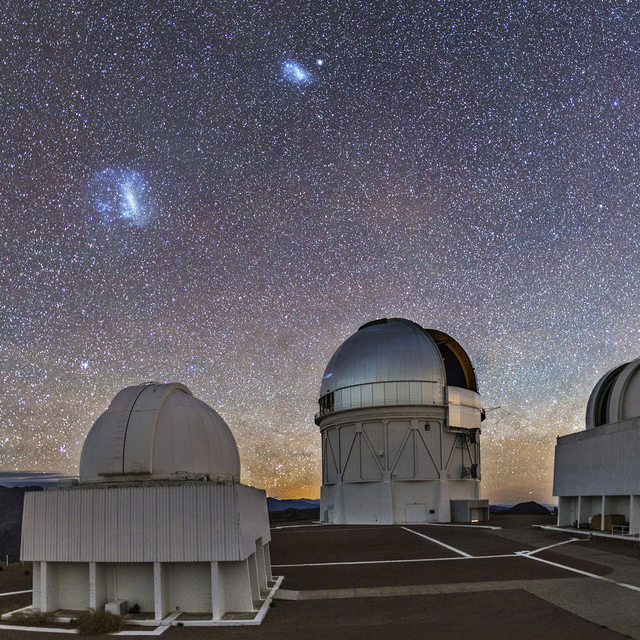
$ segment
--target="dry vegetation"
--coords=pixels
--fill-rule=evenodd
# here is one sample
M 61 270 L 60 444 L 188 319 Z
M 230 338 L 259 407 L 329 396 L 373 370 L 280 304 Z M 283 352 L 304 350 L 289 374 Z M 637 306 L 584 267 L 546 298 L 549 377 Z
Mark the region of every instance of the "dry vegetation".
M 15 614 L 9 619 L 2 622 L 5 623 L 20 626 L 47 627 L 60 626 L 56 621 L 55 615 L 51 612 L 20 612 Z
M 76 626 L 79 633 L 90 635 L 99 635 L 118 632 L 122 630 L 125 624 L 122 617 L 105 611 L 91 611 L 83 614 L 76 620 L 74 626 Z
M 124 628 L 125 623 L 122 617 L 103 611 L 88 611 L 72 621 L 69 625 L 58 622 L 54 613 L 50 612 L 22 612 L 14 614 L 11 618 L 2 622 L 13 625 L 29 627 L 54 628 L 77 628 L 79 633 L 89 635 L 100 635 L 112 633 L 120 631 Z

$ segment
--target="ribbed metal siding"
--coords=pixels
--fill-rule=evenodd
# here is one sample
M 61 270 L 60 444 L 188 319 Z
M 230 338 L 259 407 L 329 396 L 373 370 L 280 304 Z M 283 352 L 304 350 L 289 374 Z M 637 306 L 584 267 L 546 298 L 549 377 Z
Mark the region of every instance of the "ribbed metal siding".
M 363 407 L 380 406 L 413 405 L 426 405 L 443 404 L 442 389 L 435 380 L 430 382 L 412 381 L 393 381 L 382 383 L 366 384 L 335 390 L 334 395 L 334 404 L 333 411 L 339 411 Z
M 263 493 L 247 487 L 213 485 L 209 486 L 172 486 L 78 490 L 58 490 L 28 493 L 25 497 L 22 540 L 22 559 L 30 561 L 103 562 L 187 562 L 242 560 L 246 557 L 240 529 L 240 517 L 237 490 L 261 493 L 263 509 L 267 513 Z M 268 519 L 260 518 L 256 537 L 269 538 Z
M 242 485 L 237 487 L 237 496 L 239 508 L 239 527 L 241 532 L 243 557 L 247 557 L 256 551 L 256 540 L 261 537 L 263 545 L 271 541 L 268 512 L 266 508 L 266 491 Z
M 638 452 L 640 448 L 640 418 L 634 418 L 623 422 L 608 424 L 558 438 L 555 450 L 555 463 L 553 495 L 562 496 L 640 495 L 640 469 L 638 465 Z

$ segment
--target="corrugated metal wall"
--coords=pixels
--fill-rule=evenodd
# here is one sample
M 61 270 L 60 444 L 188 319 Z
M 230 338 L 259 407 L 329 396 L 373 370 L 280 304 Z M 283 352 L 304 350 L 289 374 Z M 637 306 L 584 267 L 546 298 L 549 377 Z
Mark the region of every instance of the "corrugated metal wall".
M 200 486 L 169 486 L 93 489 L 65 489 L 27 493 L 24 506 L 21 556 L 23 560 L 35 561 L 90 562 L 174 562 L 235 561 L 244 559 L 247 555 L 241 529 L 238 489 L 244 493 L 256 511 L 257 521 L 249 526 L 255 539 L 262 536 L 265 542 L 270 538 L 264 491 L 237 485 L 204 485 Z M 256 492 L 255 500 L 248 495 Z
M 640 418 L 635 418 L 623 422 L 608 424 L 558 438 L 555 450 L 554 495 L 563 496 L 640 495 L 640 467 L 638 463 L 638 453 L 640 449 Z
M 243 485 L 236 485 L 239 508 L 239 521 L 242 543 L 242 558 L 247 557 L 256 551 L 256 540 L 262 538 L 262 545 L 266 544 L 271 540 L 269 518 L 266 503 L 266 491 Z

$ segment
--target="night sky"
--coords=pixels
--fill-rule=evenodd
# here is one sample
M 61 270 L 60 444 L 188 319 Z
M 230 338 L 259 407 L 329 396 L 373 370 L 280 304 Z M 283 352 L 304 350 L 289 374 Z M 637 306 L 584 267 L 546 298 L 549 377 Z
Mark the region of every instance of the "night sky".
M 336 348 L 363 323 L 381 317 L 404 317 L 452 335 L 467 350 L 476 369 L 483 407 L 497 407 L 483 424 L 483 495 L 494 502 L 551 501 L 554 437 L 583 428 L 588 393 L 606 370 L 640 356 L 640 289 L 640 8 L 637 2 L 289 2 L 130 2 L 6 1 L 0 19 L 0 469 L 76 472 L 84 435 L 121 387 L 147 381 L 179 381 L 220 413 L 233 430 L 240 448 L 244 481 L 279 497 L 318 497 L 320 481 L 320 435 L 313 421 L 323 369 Z

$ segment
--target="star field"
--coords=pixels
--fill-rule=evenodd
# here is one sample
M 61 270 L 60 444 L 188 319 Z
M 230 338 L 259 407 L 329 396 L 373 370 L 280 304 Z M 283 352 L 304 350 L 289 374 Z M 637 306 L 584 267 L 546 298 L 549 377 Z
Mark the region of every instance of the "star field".
M 550 501 L 555 437 L 583 428 L 587 397 L 602 373 L 640 355 L 640 100 L 640 11 L 633 2 L 571 4 L 546 2 L 394 2 L 230 2 L 122 3 L 112 6 L 81 2 L 8 3 L 0 15 L 0 176 L 0 470 L 77 471 L 82 442 L 91 425 L 121 387 L 146 381 L 179 381 L 220 413 L 233 430 L 241 450 L 243 481 L 278 497 L 317 497 L 320 481 L 320 437 L 313 420 L 322 373 L 334 350 L 364 322 L 380 317 L 404 317 L 451 334 L 467 350 L 476 369 L 483 406 L 497 407 L 483 424 L 483 495 L 495 502 Z

